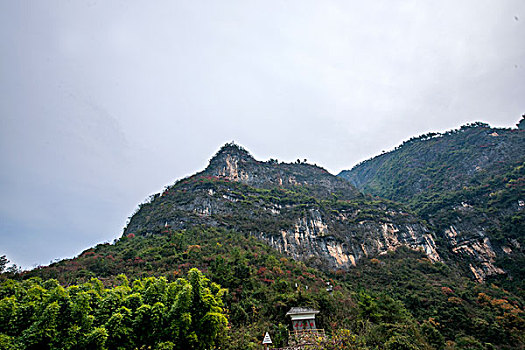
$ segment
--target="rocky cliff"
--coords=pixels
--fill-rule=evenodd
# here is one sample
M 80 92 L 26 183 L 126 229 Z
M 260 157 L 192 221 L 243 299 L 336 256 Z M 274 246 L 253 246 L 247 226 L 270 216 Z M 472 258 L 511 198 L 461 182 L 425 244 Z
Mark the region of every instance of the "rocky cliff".
M 364 192 L 405 203 L 421 217 L 430 223 L 451 259 L 462 266 L 480 281 L 489 276 L 502 274 L 514 265 L 523 262 L 523 249 L 525 230 L 525 166 L 525 135 L 523 130 L 494 128 L 479 122 L 444 133 L 431 133 L 411 139 L 392 151 L 363 162 L 350 170 L 341 172 L 338 176 L 346 179 Z
M 301 187 L 306 187 L 310 195 L 324 199 L 335 196 L 340 199 L 353 199 L 361 193 L 346 181 L 332 175 L 322 168 L 305 162 L 289 163 L 279 163 L 275 160 L 264 162 L 255 160 L 244 147 L 231 143 L 225 145 L 212 157 L 207 168 L 197 175 L 210 176 L 237 182 L 261 189 L 279 188 L 296 190 Z
M 144 203 L 132 218 L 125 230 L 125 236 L 131 233 L 143 235 L 160 234 L 169 230 L 179 230 L 194 226 L 202 225 L 227 228 L 256 237 L 295 259 L 332 269 L 349 268 L 364 257 L 372 257 L 384 254 L 401 246 L 406 246 L 423 251 L 432 261 L 442 260 L 436 248 L 433 234 L 426 224 L 397 203 L 364 196 L 351 184 L 314 165 L 302 163 L 279 163 L 273 160 L 266 162 L 257 161 L 242 147 L 228 143 L 213 157 L 205 170 L 181 181 L 152 197 L 150 202 Z

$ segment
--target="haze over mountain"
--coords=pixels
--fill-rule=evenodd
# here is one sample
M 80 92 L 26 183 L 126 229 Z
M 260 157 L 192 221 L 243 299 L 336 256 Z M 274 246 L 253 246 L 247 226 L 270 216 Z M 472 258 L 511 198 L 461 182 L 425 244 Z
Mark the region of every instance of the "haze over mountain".
M 524 118 L 515 129 L 516 120 L 525 112 L 525 0 L 486 1 L 270 1 L 144 1 L 132 0 L 36 1 L 0 1 L 0 256 L 0 349 L 155 350 L 260 350 L 262 335 L 268 332 L 277 348 L 306 339 L 317 350 L 505 350 L 525 348 L 525 195 Z M 308 324 L 291 324 L 287 312 L 292 306 L 317 309 L 316 330 L 307 330 Z M 9 266 L 8 260 L 26 269 Z
M 0 252 L 25 268 L 77 253 L 97 242 L 116 239 L 138 202 L 167 184 L 205 168 L 208 158 L 220 145 L 233 140 L 249 148 L 257 159 L 275 158 L 289 162 L 305 158 L 335 174 L 419 134 L 448 130 L 479 119 L 496 127 L 511 127 L 524 110 L 525 50 L 523 43 L 525 4 L 522 0 L 499 1 L 375 2 L 321 1 L 257 2 L 222 1 L 213 3 L 121 1 L 50 1 L 0 1 L 1 90 L 0 171 Z

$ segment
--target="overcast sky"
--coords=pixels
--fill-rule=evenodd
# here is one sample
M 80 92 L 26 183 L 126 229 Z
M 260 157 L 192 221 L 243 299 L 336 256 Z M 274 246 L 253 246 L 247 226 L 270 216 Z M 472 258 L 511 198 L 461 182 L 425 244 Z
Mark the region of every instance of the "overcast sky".
M 76 255 L 92 245 L 119 237 L 128 217 L 143 199 L 178 179 L 203 169 L 221 145 L 233 140 L 248 149 L 257 159 L 276 158 L 286 162 L 306 158 L 336 174 L 409 138 L 430 131 L 444 131 L 478 119 L 494 126 L 513 127 L 525 111 L 525 0 L 381 1 L 245 1 L 46 1 L 0 0 L 0 253 L 25 268 Z

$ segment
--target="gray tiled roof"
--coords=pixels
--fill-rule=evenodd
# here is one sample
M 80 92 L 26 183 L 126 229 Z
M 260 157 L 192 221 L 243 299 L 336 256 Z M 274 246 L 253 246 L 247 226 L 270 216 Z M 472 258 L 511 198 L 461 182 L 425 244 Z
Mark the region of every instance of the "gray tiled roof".
M 316 314 L 320 312 L 319 311 L 314 309 L 301 307 L 292 307 L 287 313 L 286 315 L 306 314 L 310 314 L 312 313 Z

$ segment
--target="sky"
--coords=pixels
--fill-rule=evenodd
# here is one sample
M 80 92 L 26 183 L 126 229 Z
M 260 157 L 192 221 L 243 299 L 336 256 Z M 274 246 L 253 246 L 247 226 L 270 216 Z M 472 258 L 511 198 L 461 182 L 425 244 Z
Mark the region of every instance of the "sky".
M 100 242 L 111 242 L 120 236 L 130 214 L 150 195 L 181 178 L 204 169 L 212 155 L 226 142 L 235 141 L 261 160 L 272 158 L 288 162 L 300 158 L 319 165 L 335 174 L 421 133 L 451 130 L 469 122 L 482 121 L 498 127 L 514 127 L 525 111 L 525 0 L 358 1 L 350 0 L 246 1 L 130 1 L 54 1 L 0 0 L 0 254 L 25 269 L 75 255 Z

